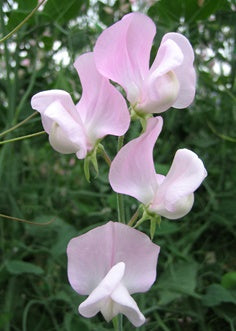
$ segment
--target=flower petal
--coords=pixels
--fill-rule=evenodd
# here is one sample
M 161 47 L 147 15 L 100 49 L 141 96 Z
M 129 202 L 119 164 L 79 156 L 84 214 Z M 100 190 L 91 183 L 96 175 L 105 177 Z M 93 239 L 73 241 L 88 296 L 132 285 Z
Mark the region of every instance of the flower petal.
M 74 65 L 79 75 L 83 89 L 82 98 L 76 106 L 77 110 L 80 115 L 90 141 L 92 145 L 99 139 L 108 134 L 116 135 L 119 136 L 124 134 L 128 129 L 130 121 L 130 115 L 125 100 L 121 94 L 114 86 L 109 83 L 108 79 L 102 76 L 97 70 L 95 66 L 93 53 L 90 52 L 82 55 L 75 61 Z
M 79 306 L 79 313 L 85 317 L 89 318 L 96 315 L 99 311 L 104 310 L 104 316 L 107 321 L 110 321 L 116 314 L 114 315 L 112 307 L 112 303 L 109 297 L 110 297 L 112 293 L 118 285 L 123 277 L 125 270 L 125 265 L 122 261 L 112 267 L 104 278 L 98 285 L 91 293 L 87 299 Z
M 155 211 L 161 215 L 171 219 L 176 219 L 182 217 L 188 213 L 192 207 L 193 203 L 193 193 L 200 185 L 207 175 L 207 173 L 203 163 L 194 152 L 187 149 L 179 149 L 176 153 L 171 167 L 166 177 L 162 182 L 150 207 L 150 209 Z
M 144 316 L 139 309 L 136 302 L 135 301 L 130 295 L 125 286 L 124 287 L 121 282 L 113 292 L 111 296 L 111 298 L 114 302 L 113 307 L 114 305 L 113 310 L 115 314 L 114 316 L 115 316 L 119 313 L 121 313 L 125 315 L 135 327 L 139 327 L 140 326 L 145 322 L 145 318 Z
M 103 32 L 98 39 L 94 48 L 95 60 L 98 70 L 105 76 L 120 84 L 126 91 L 128 100 L 132 103 L 137 102 L 141 92 L 142 82 L 149 70 L 149 60 L 152 43 L 156 30 L 155 25 L 149 17 L 140 13 L 130 13 L 121 20 L 105 30 Z
M 117 222 L 110 222 L 94 229 L 81 236 L 74 238 L 69 242 L 67 250 L 68 258 L 68 276 L 70 284 L 75 291 L 82 295 L 89 294 L 93 291 L 104 278 L 111 268 L 119 262 L 125 262 L 125 273 L 122 281 L 124 285 L 130 293 L 141 292 L 147 291 L 151 286 L 155 280 L 156 276 L 156 266 L 160 247 L 152 243 L 149 237 L 143 233 L 128 226 Z
M 56 101 L 59 101 L 64 107 L 68 112 L 74 120 L 81 124 L 81 121 L 79 115 L 77 114 L 75 106 L 70 95 L 70 94 L 65 91 L 61 90 L 50 90 L 46 91 L 40 92 L 34 95 L 31 100 L 31 104 L 32 108 L 36 110 L 41 114 L 43 127 L 47 133 L 50 133 L 51 128 L 53 121 L 50 119 L 44 116 L 44 114 L 49 105 Z
M 83 158 L 87 155 L 87 150 L 89 147 L 87 143 L 85 134 L 82 126 L 77 122 L 73 118 L 68 111 L 60 101 L 55 101 L 49 105 L 44 113 L 44 117 L 49 119 L 56 124 L 56 128 L 52 125 L 49 135 L 49 140 L 53 148 L 58 151 L 62 153 L 66 153 L 76 152 L 78 157 L 79 158 Z M 68 147 L 68 151 L 66 152 L 65 149 L 66 145 Z M 58 127 L 60 128 L 58 131 Z M 59 134 L 62 133 L 62 135 Z
M 159 136 L 163 123 L 162 117 L 157 117 L 155 118 L 150 118 L 147 124 L 147 128 L 144 134 L 128 143 L 118 152 L 111 165 L 109 175 L 109 181 L 114 191 L 120 193 L 129 195 L 135 198 L 145 204 L 149 203 L 153 200 L 155 192 L 157 188 L 156 174 L 153 162 L 153 148 L 157 138 Z
M 174 41 L 170 39 L 166 39 L 165 41 L 162 41 L 157 53 L 156 57 L 150 69 L 150 79 L 151 79 L 155 80 L 156 78 L 161 76 L 173 70 L 181 65 L 184 59 L 184 57 L 183 53 L 178 45 Z
M 38 93 L 32 97 L 31 104 L 33 109 L 35 109 L 40 112 L 44 129 L 49 135 L 49 140 L 53 148 L 57 151 L 64 154 L 71 153 L 76 153 L 78 158 L 84 158 L 87 153 L 87 148 L 89 148 L 87 140 L 80 117 L 69 93 L 61 90 L 50 90 Z
M 196 82 L 196 74 L 195 70 L 193 66 L 194 57 L 194 53 L 191 45 L 187 38 L 182 35 L 178 33 L 166 33 L 162 40 L 161 45 L 165 43 L 167 40 L 171 40 L 175 42 L 179 47 L 183 53 L 184 57 L 182 65 L 175 68 L 174 72 L 176 75 L 180 85 L 180 89 L 178 97 L 173 105 L 174 108 L 185 108 L 189 106 L 192 102 L 194 98 L 195 94 Z

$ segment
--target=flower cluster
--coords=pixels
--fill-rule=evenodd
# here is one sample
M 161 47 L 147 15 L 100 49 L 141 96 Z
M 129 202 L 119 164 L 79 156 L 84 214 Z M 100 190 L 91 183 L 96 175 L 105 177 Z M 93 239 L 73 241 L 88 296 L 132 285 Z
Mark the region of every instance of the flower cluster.
M 129 128 L 131 119 L 139 119 L 143 126 L 142 134 L 129 142 L 121 148 L 111 163 L 109 173 L 109 181 L 113 190 L 118 193 L 132 196 L 142 203 L 143 215 L 136 226 L 145 220 L 160 221 L 161 216 L 170 219 L 177 219 L 186 215 L 192 208 L 195 191 L 206 177 L 207 173 L 203 163 L 194 152 L 187 149 L 178 149 L 174 157 L 173 162 L 166 176 L 156 173 L 153 158 L 153 149 L 164 123 L 161 116 L 154 117 L 152 114 L 162 113 L 170 108 L 185 108 L 191 104 L 195 94 L 196 74 L 193 66 L 194 56 L 190 42 L 180 33 L 168 33 L 164 36 L 152 65 L 149 67 L 150 53 L 156 30 L 154 22 L 142 13 L 131 13 L 101 33 L 92 52 L 79 56 L 74 65 L 79 75 L 83 91 L 79 102 L 74 104 L 69 93 L 61 90 L 53 90 L 41 92 L 32 97 L 32 107 L 41 114 L 43 128 L 48 133 L 51 146 L 57 151 L 64 154 L 75 153 L 78 159 L 87 159 L 96 153 L 102 139 L 107 135 L 123 136 Z M 91 317 L 101 312 L 107 322 L 120 313 L 124 314 L 136 328 L 146 322 L 131 294 L 148 291 L 156 279 L 156 268 L 160 247 L 152 242 L 148 236 L 128 225 L 116 222 L 109 222 L 71 240 L 68 245 L 68 278 L 73 289 L 81 295 L 88 295 L 87 299 L 79 305 L 79 313 L 86 317 Z M 123 89 L 130 106 L 128 110 L 126 100 L 110 80 L 120 85 Z

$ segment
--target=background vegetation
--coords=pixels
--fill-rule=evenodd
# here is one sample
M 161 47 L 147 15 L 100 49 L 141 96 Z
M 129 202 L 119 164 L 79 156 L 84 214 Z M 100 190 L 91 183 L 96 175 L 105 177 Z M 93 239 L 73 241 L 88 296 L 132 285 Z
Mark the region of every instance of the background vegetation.
M 46 89 L 60 88 L 70 92 L 75 100 L 79 99 L 81 91 L 80 83 L 72 64 L 77 55 L 93 49 L 95 40 L 102 30 L 132 10 L 147 13 L 157 24 L 157 34 L 153 48 L 153 57 L 165 32 L 177 31 L 186 35 L 192 43 L 196 56 L 195 66 L 198 72 L 197 92 L 195 102 L 188 109 L 182 110 L 171 109 L 163 114 L 165 126 L 155 149 L 156 168 L 165 174 L 177 148 L 186 147 L 194 151 L 203 159 L 209 175 L 197 193 L 194 207 L 191 213 L 179 221 L 163 221 L 153 240 L 161 246 L 157 282 L 146 295 L 137 294 L 135 298 L 149 322 L 138 330 L 180 330 L 223 331 L 236 329 L 236 260 L 235 256 L 236 214 L 235 122 L 236 118 L 235 92 L 236 54 L 236 4 L 235 0 L 186 0 L 132 1 L 121 0 L 93 1 L 72 0 L 66 1 L 47 0 L 25 25 L 8 39 L 0 43 L 0 128 L 2 132 L 23 120 L 33 113 L 30 104 L 31 95 Z M 49 225 L 35 226 L 0 217 L 0 246 L 1 252 L 0 281 L 0 329 L 5 331 L 16 330 L 66 330 L 112 330 L 112 324 L 106 324 L 100 316 L 87 320 L 77 314 L 77 306 L 84 299 L 74 293 L 67 282 L 65 250 L 69 239 L 99 224 L 116 219 L 116 196 L 111 191 L 107 178 L 108 167 L 99 159 L 100 173 L 89 185 L 83 175 L 83 162 L 79 162 L 74 155 L 61 155 L 50 148 L 46 134 L 33 138 L 0 145 L 0 213 L 42 223 L 54 220 Z M 38 0 L 1 0 L 1 36 L 4 36 L 26 17 L 37 4 Z M 38 114 L 29 121 L 10 133 L 1 136 L 1 141 L 43 130 L 40 118 Z M 127 220 L 137 208 L 137 200 L 127 197 L 125 201 Z M 115 138 L 107 137 L 103 142 L 112 158 L 115 154 Z M 128 133 L 129 138 L 136 136 L 140 127 L 135 127 Z M 124 318 L 124 330 L 130 330 L 135 328 Z M 148 225 L 144 224 L 142 231 L 148 231 Z

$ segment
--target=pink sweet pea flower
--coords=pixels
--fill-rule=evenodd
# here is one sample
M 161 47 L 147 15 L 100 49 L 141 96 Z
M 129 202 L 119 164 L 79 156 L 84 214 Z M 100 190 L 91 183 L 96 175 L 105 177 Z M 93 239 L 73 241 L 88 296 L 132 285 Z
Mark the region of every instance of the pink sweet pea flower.
M 141 325 L 145 322 L 145 318 L 139 309 L 131 294 L 139 292 L 147 292 L 154 282 L 156 277 L 156 268 L 160 247 L 151 242 L 147 235 L 128 226 L 117 222 L 109 222 L 106 224 L 96 228 L 78 237 L 74 238 L 69 242 L 67 250 L 68 258 L 68 279 L 73 289 L 78 293 L 82 295 L 89 295 L 87 299 L 79 305 L 79 313 L 85 317 L 90 318 L 101 312 L 107 322 L 108 322 L 119 313 L 123 314 L 137 327 Z
M 102 32 L 96 43 L 94 51 L 94 56 L 96 65 L 99 71 L 105 76 L 121 85 L 125 90 L 127 94 L 127 98 L 138 113 L 160 113 L 171 107 L 178 108 L 184 108 L 190 105 L 193 100 L 195 93 L 195 84 L 196 78 L 195 71 L 193 67 L 194 55 L 192 48 L 188 40 L 182 35 L 178 33 L 167 33 L 163 38 L 158 52 L 150 69 L 149 68 L 150 53 L 154 36 L 156 32 L 156 28 L 154 22 L 146 15 L 139 13 L 130 13 L 121 20 L 116 23 Z
M 51 90 L 38 93 L 32 97 L 31 104 L 33 108 L 40 112 L 44 129 L 49 135 L 49 139 L 50 143 L 55 150 L 64 154 L 75 153 L 79 159 L 83 159 L 95 146 L 98 140 L 109 134 L 120 136 L 124 134 L 128 129 L 130 120 L 127 106 L 124 99 L 114 86 L 109 83 L 108 79 L 103 77 L 97 70 L 94 63 L 93 53 L 88 53 L 80 56 L 75 62 L 74 65 L 79 75 L 83 89 L 82 96 L 78 104 L 74 105 L 70 94 L 61 90 Z
M 131 141 L 120 150 L 114 159 L 110 167 L 109 180 L 114 191 L 134 197 L 148 207 L 148 210 L 169 219 L 177 219 L 183 217 L 191 210 L 194 200 L 194 196 L 193 192 L 197 189 L 207 174 L 206 170 L 202 162 L 195 153 L 187 149 L 179 149 L 176 153 L 170 169 L 166 176 L 156 174 L 153 161 L 153 151 L 154 145 L 162 129 L 163 121 L 161 117 L 157 117 L 148 119 L 146 132 L 139 137 Z

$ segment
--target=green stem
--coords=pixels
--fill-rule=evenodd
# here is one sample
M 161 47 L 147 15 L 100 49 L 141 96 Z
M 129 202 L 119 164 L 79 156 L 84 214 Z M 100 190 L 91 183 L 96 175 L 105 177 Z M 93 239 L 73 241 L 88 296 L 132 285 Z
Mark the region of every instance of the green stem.
M 128 223 L 128 224 L 131 228 L 137 219 L 139 215 L 139 208 L 138 208 L 131 218 L 129 222 Z
M 53 221 L 54 223 L 54 219 L 52 219 L 47 222 L 43 223 L 33 222 L 23 219 L 10 216 L 4 214 L 0 214 L 0 217 L 3 218 L 8 219 L 19 222 L 35 225 L 39 226 L 43 226 L 51 224 Z
M 41 135 L 47 132 L 44 131 L 41 131 L 36 133 L 23 136 L 11 139 L 0 142 L 0 145 L 8 143 L 13 142 L 20 140 L 26 139 L 36 136 Z
M 22 27 L 33 15 L 38 9 L 46 0 L 42 0 L 30 13 L 30 14 L 26 16 L 24 20 L 20 23 L 9 33 L 1 39 L 0 38 L 0 43 L 5 41 L 6 40 L 10 37 Z
M 0 137 L 1 137 L 10 132 L 21 126 L 27 122 L 29 120 L 35 116 L 38 112 L 35 112 L 22 121 L 10 128 L 1 133 L 0 132 Z
M 21 111 L 25 104 L 25 103 L 33 89 L 36 79 L 38 73 L 36 69 L 37 55 L 37 48 L 35 48 L 34 53 L 34 60 L 32 68 L 32 74 L 30 78 L 30 81 L 26 90 L 19 103 L 19 105 L 16 110 L 14 118 L 14 122 L 16 123 L 19 115 Z
M 124 198 L 122 194 L 117 193 L 117 203 L 118 221 L 121 223 L 126 223 L 125 220 L 124 200 Z M 122 136 L 118 138 L 118 146 L 117 151 L 118 151 L 122 148 L 124 141 L 124 136 Z
M 112 162 L 110 158 L 106 152 L 104 148 L 100 151 L 100 152 L 108 166 L 110 167 L 111 163 Z

